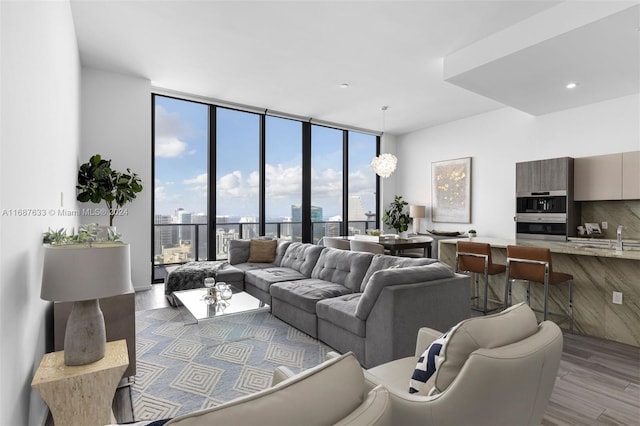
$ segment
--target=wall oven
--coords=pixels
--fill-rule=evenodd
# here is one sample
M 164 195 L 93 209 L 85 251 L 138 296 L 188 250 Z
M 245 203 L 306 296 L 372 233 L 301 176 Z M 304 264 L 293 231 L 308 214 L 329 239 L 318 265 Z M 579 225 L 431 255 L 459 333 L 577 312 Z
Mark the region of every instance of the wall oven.
M 516 238 L 540 239 L 555 240 L 566 240 L 567 236 L 567 215 L 560 213 L 518 213 L 516 216 Z
M 518 193 L 516 199 L 516 238 L 522 238 L 556 240 L 566 240 L 567 236 L 567 209 L 568 199 L 566 191 L 538 191 L 540 192 Z

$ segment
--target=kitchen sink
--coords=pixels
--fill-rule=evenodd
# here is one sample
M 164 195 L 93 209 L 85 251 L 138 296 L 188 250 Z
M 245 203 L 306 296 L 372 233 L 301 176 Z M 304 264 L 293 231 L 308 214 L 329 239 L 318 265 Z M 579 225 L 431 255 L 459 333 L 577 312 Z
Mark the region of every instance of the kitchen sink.
M 583 249 L 589 251 L 618 251 L 614 245 L 606 244 L 575 244 L 575 248 Z M 629 245 L 625 244 L 623 247 L 623 251 L 640 251 L 640 246 L 633 243 Z

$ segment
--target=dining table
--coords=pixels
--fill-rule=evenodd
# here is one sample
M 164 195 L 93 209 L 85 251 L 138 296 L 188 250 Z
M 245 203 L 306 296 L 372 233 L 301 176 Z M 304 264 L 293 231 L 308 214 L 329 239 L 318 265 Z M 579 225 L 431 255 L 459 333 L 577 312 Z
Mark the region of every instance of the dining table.
M 380 238 L 378 242 L 380 244 L 387 250 L 388 250 L 390 255 L 394 256 L 401 255 L 402 250 L 417 249 L 423 249 L 423 257 L 431 257 L 433 237 L 421 237 L 416 239 L 410 238 Z
M 393 256 L 401 256 L 403 250 L 419 249 L 423 249 L 423 256 L 431 258 L 432 252 L 432 246 L 433 238 L 420 235 L 418 238 L 400 238 L 391 235 L 387 236 L 374 237 L 372 236 L 346 236 L 324 237 L 317 243 L 320 245 L 324 245 L 324 238 L 331 238 L 354 239 L 361 239 L 365 241 L 369 241 L 381 244 L 388 253 Z

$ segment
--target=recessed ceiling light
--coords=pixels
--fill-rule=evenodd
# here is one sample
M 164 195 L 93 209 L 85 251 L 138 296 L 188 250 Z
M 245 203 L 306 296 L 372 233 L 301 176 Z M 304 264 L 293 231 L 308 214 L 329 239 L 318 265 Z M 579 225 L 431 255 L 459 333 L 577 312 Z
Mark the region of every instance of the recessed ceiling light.
M 349 84 L 347 83 L 343 83 L 338 86 L 343 89 L 350 87 L 349 86 Z
M 578 83 L 576 82 L 571 82 L 565 85 L 567 86 L 564 86 L 568 89 L 575 89 L 578 85 Z

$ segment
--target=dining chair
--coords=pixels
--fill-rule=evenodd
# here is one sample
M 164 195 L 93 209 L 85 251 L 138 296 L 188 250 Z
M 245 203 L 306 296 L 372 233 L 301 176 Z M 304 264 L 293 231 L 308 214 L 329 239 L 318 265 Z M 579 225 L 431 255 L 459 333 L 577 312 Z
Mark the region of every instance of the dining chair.
M 384 247 L 380 244 L 373 242 L 357 240 L 350 240 L 350 250 L 352 251 L 367 252 L 377 254 L 384 254 Z
M 333 248 L 345 250 L 350 250 L 350 241 L 341 237 L 324 237 L 323 242 L 324 246 L 329 248 Z

